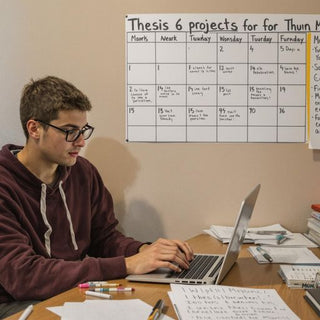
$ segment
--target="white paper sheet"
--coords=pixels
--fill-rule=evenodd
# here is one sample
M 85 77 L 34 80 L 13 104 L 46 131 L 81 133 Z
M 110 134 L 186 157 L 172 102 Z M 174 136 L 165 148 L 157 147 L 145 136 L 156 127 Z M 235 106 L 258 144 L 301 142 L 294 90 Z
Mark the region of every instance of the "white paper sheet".
M 288 230 L 283 227 L 279 224 L 270 225 L 261 227 L 254 227 L 248 228 L 248 231 L 245 237 L 244 243 L 254 243 L 255 241 L 264 239 L 269 240 L 276 240 L 276 234 L 258 234 L 253 232 L 262 231 L 286 231 L 287 236 L 293 234 Z M 226 243 L 230 242 L 234 227 L 214 225 L 207 229 L 203 231 L 223 242 Z
M 66 302 L 63 306 L 51 307 L 46 308 L 50 311 L 60 316 L 62 320 L 92 320 L 111 319 L 115 320 L 120 319 L 132 320 L 141 319 L 147 319 L 152 310 L 153 307 L 139 299 L 129 299 L 125 300 L 86 300 L 83 302 Z M 164 320 L 169 320 L 173 318 L 162 314 L 159 319 Z
M 210 319 L 221 320 L 244 319 L 253 319 L 260 320 L 264 319 L 273 320 L 295 320 L 299 319 L 284 302 L 274 289 L 253 289 L 215 285 L 199 285 L 195 286 L 171 284 L 172 291 L 169 296 L 177 310 L 177 314 L 180 320 L 206 320 Z
M 318 265 L 320 264 L 320 260 L 312 251 L 307 248 L 298 248 L 294 247 L 288 248 L 278 247 L 262 246 L 264 250 L 273 259 L 272 263 L 295 264 L 311 264 Z M 248 248 L 249 251 L 257 261 L 259 263 L 271 263 L 266 259 L 265 259 L 261 253 L 253 245 Z

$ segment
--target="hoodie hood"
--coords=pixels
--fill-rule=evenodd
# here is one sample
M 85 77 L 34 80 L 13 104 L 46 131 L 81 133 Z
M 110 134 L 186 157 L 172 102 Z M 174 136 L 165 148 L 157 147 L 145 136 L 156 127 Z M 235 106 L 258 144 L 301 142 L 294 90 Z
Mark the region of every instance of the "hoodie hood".
M 10 173 L 15 175 L 15 179 L 20 182 L 18 183 L 28 190 L 31 189 L 37 188 L 41 189 L 41 185 L 43 182 L 30 172 L 17 158 L 14 154 L 15 151 L 19 151 L 24 148 L 21 146 L 10 144 L 8 144 L 3 146 L 0 152 L 0 168 L 3 167 L 7 169 Z M 71 167 L 61 166 L 58 167 L 59 173 L 59 181 L 66 181 L 71 171 Z M 56 184 L 50 188 L 52 191 L 56 191 L 60 185 Z

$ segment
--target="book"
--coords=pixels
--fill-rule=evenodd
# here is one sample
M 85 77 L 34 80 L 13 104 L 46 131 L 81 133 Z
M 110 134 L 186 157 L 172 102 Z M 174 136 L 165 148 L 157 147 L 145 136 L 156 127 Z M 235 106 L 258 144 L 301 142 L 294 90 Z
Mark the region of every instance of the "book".
M 308 220 L 307 224 L 308 228 L 317 232 L 320 234 L 320 221 L 317 220 L 313 218 L 308 218 Z
M 316 275 L 320 270 L 320 266 L 295 265 L 280 265 L 280 268 L 278 272 L 281 277 L 288 287 L 293 288 L 314 288 L 316 281 Z
M 308 230 L 308 232 L 303 235 L 309 239 L 309 240 L 313 241 L 316 245 L 320 246 L 320 235 L 312 230 Z
M 319 246 L 320 244 L 320 235 L 319 233 L 315 231 L 310 229 L 308 233 L 312 238 L 312 239 L 316 240 L 316 242 Z
M 320 212 L 320 204 L 312 204 L 311 207 L 312 209 L 318 212 Z
M 312 217 L 320 221 L 320 212 L 314 211 L 311 212 L 311 217 Z
M 316 288 L 312 289 L 307 289 L 305 294 L 304 297 L 306 300 L 316 312 L 318 315 L 319 317 L 320 315 L 320 288 Z
M 320 227 L 320 220 L 317 219 L 311 216 L 308 220 L 309 221 L 316 225 L 316 226 Z
M 311 207 L 313 210 L 310 215 L 310 218 L 307 219 L 307 225 L 308 229 L 306 233 L 304 235 L 319 246 L 320 246 L 320 204 L 312 204 Z

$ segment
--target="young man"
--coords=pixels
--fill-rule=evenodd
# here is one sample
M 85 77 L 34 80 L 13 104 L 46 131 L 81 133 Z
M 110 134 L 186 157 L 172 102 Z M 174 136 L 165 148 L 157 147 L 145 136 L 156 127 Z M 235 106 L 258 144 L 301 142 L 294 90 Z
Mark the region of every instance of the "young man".
M 17 301 L 42 300 L 90 280 L 105 280 L 125 277 L 128 274 L 146 273 L 160 267 L 168 267 L 176 271 L 188 267 L 193 255 L 192 250 L 187 243 L 177 240 L 159 239 L 151 244 L 145 244 L 125 236 L 116 230 L 117 222 L 114 214 L 112 198 L 95 167 L 87 160 L 78 154 L 95 129 L 87 123 L 87 112 L 91 110 L 91 105 L 87 97 L 70 83 L 55 77 L 47 77 L 30 83 L 24 88 L 20 105 L 20 118 L 26 138 L 25 146 L 4 145 L 0 153 L 0 312 L 14 305 L 14 312 L 20 311 L 16 306 L 26 307 Z

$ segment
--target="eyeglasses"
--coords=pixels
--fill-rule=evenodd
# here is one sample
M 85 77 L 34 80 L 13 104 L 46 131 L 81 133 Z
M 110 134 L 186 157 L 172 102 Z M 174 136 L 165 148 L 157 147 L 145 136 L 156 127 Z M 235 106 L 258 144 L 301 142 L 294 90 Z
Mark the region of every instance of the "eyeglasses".
M 38 119 L 34 119 L 34 120 L 43 124 L 54 128 L 60 131 L 65 133 L 65 138 L 67 142 L 73 142 L 77 140 L 82 133 L 82 135 L 84 140 L 85 140 L 89 139 L 92 134 L 95 128 L 87 124 L 81 129 L 75 129 L 77 128 L 71 129 L 63 129 L 59 127 L 53 125 Z

